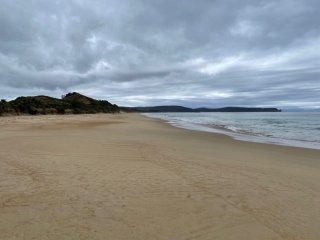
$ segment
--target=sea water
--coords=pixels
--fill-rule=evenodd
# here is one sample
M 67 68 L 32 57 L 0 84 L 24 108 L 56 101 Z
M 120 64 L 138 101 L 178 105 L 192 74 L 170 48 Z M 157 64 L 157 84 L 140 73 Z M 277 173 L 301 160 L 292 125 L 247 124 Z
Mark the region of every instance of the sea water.
M 310 113 L 269 112 L 265 113 L 148 113 L 142 114 L 147 116 L 162 119 L 174 126 L 187 129 L 201 131 L 213 132 L 225 134 L 231 136 L 236 139 L 246 141 L 259 142 L 307 148 L 320 149 L 320 113 Z

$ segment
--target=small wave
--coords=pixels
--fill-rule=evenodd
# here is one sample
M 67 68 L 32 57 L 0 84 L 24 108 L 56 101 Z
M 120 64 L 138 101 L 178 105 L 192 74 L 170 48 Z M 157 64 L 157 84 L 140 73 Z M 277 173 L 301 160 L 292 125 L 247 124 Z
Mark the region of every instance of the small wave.
M 244 131 L 244 130 L 238 127 L 232 126 L 226 126 L 226 128 L 232 131 L 236 132 L 240 132 Z
M 228 135 L 236 139 L 246 141 L 270 143 L 274 144 L 309 148 L 320 149 L 320 139 L 316 137 L 320 128 L 318 124 L 314 125 L 305 121 L 298 125 L 294 124 L 292 126 L 291 121 L 286 121 L 275 119 L 259 119 L 255 120 L 249 119 L 229 119 L 227 118 L 223 120 L 211 117 L 202 116 L 195 118 L 176 114 L 172 115 L 162 114 L 142 114 L 151 117 L 163 119 L 173 126 L 192 130 L 221 133 Z M 308 124 L 310 128 L 303 128 Z M 269 120 L 269 123 L 268 123 L 264 120 Z M 311 138 L 307 136 L 314 136 Z M 287 122 L 287 125 L 283 124 Z

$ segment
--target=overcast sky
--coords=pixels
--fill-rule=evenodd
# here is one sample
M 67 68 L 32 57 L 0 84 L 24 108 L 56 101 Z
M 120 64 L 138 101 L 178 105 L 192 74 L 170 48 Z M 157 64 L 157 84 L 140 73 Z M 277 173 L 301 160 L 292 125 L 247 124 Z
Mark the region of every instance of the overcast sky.
M 320 0 L 314 0 L 173 0 L 97 0 L 93 1 L 75 0 L 58 0 L 54 1 L 36 0 L 0 0 L 0 98 L 11 100 L 19 96 L 44 95 L 59 97 L 63 94 L 75 91 L 94 98 L 107 100 L 122 106 L 181 105 L 192 107 L 252 106 L 290 108 L 294 107 L 307 108 L 320 108 Z

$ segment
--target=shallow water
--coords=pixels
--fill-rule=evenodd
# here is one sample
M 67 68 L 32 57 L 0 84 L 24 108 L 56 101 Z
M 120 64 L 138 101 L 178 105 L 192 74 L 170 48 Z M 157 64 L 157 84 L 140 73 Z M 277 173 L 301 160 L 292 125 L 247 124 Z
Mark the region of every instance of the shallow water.
M 270 143 L 274 144 L 292 146 L 317 149 L 320 149 L 320 113 L 291 113 L 279 112 L 271 113 L 150 113 L 142 114 L 151 117 L 163 119 L 175 126 L 192 130 L 222 133 L 231 136 L 236 139 L 240 140 L 258 142 Z

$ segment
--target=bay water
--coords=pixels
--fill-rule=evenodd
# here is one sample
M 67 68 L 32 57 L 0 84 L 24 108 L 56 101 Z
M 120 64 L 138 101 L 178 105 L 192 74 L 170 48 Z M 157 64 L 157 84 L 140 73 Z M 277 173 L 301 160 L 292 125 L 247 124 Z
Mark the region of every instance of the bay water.
M 225 134 L 239 140 L 265 143 L 291 146 L 307 148 L 320 149 L 320 112 L 313 113 L 281 112 L 268 112 L 266 113 L 144 113 L 143 115 L 150 117 L 163 119 L 172 125 L 178 127 L 193 130 L 220 133 Z

